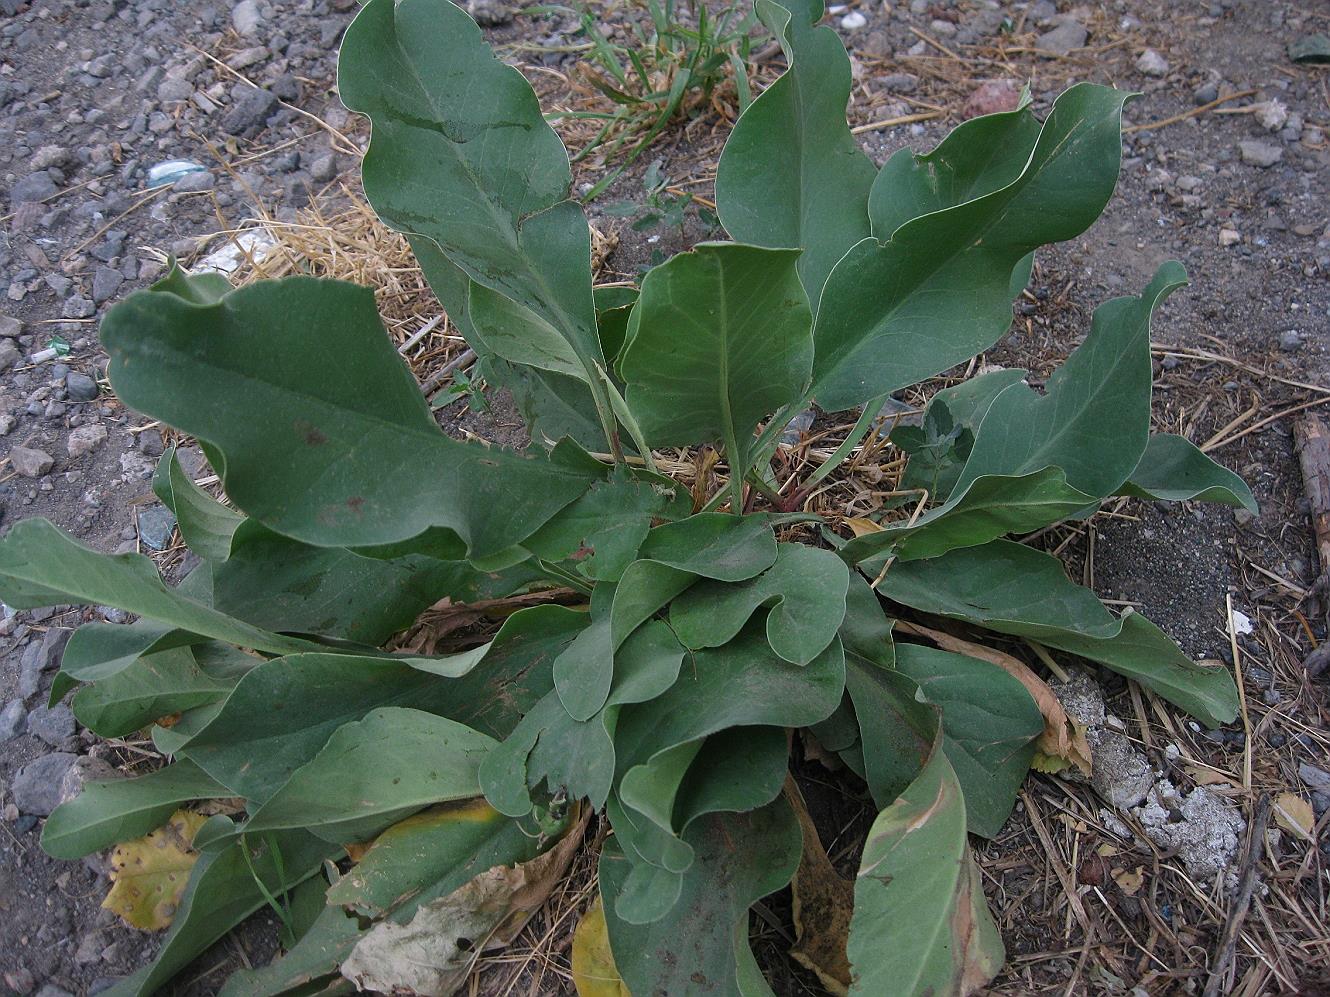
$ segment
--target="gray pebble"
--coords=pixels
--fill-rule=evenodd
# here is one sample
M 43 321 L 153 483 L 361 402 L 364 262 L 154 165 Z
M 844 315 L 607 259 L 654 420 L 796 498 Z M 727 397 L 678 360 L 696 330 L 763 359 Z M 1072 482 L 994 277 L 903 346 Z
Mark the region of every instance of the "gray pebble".
M 156 551 L 163 551 L 169 544 L 172 533 L 176 525 L 176 517 L 164 505 L 156 504 L 139 510 L 137 519 L 139 538 L 144 545 Z
M 99 391 L 97 383 L 93 378 L 78 372 L 70 372 L 66 378 L 66 389 L 71 400 L 79 402 L 92 401 L 98 397 Z
M 1257 140 L 1245 140 L 1238 143 L 1242 162 L 1262 168 L 1270 168 L 1283 159 L 1283 149 L 1270 143 Z
M 60 704 L 49 708 L 41 704 L 29 712 L 27 719 L 28 733 L 39 738 L 52 747 L 57 747 L 76 732 L 76 723 L 70 707 Z
M 29 175 L 16 182 L 10 189 L 10 200 L 15 203 L 40 202 L 57 193 L 59 188 L 47 171 L 43 170 Z
M 13 699 L 8 702 L 0 713 L 0 743 L 6 742 L 12 739 L 24 730 L 26 715 L 23 699 Z
M 173 191 L 181 193 L 193 193 L 209 191 L 214 189 L 216 181 L 214 174 L 209 171 L 196 171 L 180 177 L 173 185 Z
M 124 280 L 123 274 L 118 270 L 105 266 L 99 266 L 94 274 L 92 284 L 92 299 L 95 304 L 100 304 L 108 300 L 117 292 Z
M 251 130 L 257 130 L 277 110 L 279 101 L 277 96 L 270 91 L 261 89 L 252 89 L 247 91 L 231 108 L 222 119 L 222 128 L 230 135 L 240 135 Z
M 11 786 L 11 794 L 21 813 L 38 816 L 48 816 L 60 804 L 62 782 L 78 759 L 75 754 L 64 752 L 55 752 L 37 758 L 19 770 Z
M 1288 330 L 1279 334 L 1278 341 L 1280 349 L 1286 352 L 1293 352 L 1300 348 L 1302 341 L 1299 333 L 1295 330 Z

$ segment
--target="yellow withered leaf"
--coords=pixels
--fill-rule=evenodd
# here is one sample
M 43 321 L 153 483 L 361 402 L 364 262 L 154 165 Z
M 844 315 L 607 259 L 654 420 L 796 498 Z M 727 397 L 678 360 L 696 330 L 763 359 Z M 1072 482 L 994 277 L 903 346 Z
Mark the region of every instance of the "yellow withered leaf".
M 581 919 L 574 934 L 571 950 L 571 968 L 573 980 L 579 997 L 631 997 L 630 992 L 618 973 L 609 942 L 605 917 L 601 902 L 599 898 Z
M 142 838 L 120 844 L 112 851 L 110 877 L 113 884 L 102 904 L 103 908 L 113 911 L 130 925 L 143 930 L 160 930 L 170 925 L 198 854 L 192 848 L 192 842 L 197 831 L 207 819 L 204 815 L 181 809 L 175 813 L 165 825 Z

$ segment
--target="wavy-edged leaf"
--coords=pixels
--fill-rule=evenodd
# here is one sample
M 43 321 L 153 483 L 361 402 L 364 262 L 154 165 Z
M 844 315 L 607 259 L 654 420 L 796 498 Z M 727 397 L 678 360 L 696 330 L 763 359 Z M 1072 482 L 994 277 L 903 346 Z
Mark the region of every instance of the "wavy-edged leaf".
M 1137 465 L 1149 439 L 1150 401 L 1152 374 L 1149 345 L 1150 323 L 1154 310 L 1172 292 L 1186 283 L 1185 270 L 1175 260 L 1162 264 L 1142 295 L 1116 298 L 1096 308 L 1089 336 L 1049 378 L 1043 396 L 1017 382 L 996 396 L 977 432 L 972 451 L 954 491 L 959 495 L 983 475 L 1023 475 L 1052 466 L 1063 469 L 1069 486 L 1100 499 L 1119 488 Z
M 609 813 L 618 840 L 634 866 L 615 899 L 616 916 L 632 923 L 646 923 L 665 915 L 682 879 L 695 860 L 694 848 L 686 841 L 689 826 L 706 814 L 721 812 L 747 812 L 767 805 L 778 795 L 788 774 L 788 743 L 784 728 L 769 726 L 732 727 L 701 740 L 670 747 L 624 773 Z M 656 896 L 657 885 L 678 877 L 678 882 Z
M 44 519 L 34 518 L 18 521 L 0 541 L 0 598 L 13 607 L 28 608 L 65 603 L 113 606 L 192 633 L 272 653 L 291 653 L 314 647 L 310 642 L 269 632 L 234 619 L 165 585 L 151 559 L 136 553 L 104 555 L 81 544 Z M 166 631 L 157 632 L 153 640 L 142 640 L 151 631 L 139 630 L 123 638 L 143 651 L 159 644 Z M 121 654 L 117 660 L 118 668 L 128 665 Z
M 691 648 L 717 647 L 734 638 L 759 608 L 770 607 L 765 630 L 772 649 L 781 657 L 795 664 L 806 664 L 831 642 L 845 615 L 845 595 L 850 577 L 844 562 L 832 552 L 794 543 L 779 544 L 777 558 L 773 566 L 757 578 L 738 583 L 700 582 L 671 602 L 670 623 L 682 644 Z
M 116 843 L 140 837 L 163 825 L 181 805 L 195 800 L 228 797 L 232 794 L 192 763 L 178 762 L 143 776 L 87 783 L 79 796 L 57 808 L 46 821 L 41 834 L 41 848 L 54 858 L 65 859 L 80 858 Z
M 650 621 L 630 635 L 616 654 L 613 682 L 604 706 L 585 722 L 573 719 L 565 710 L 557 692 L 550 692 L 526 714 L 509 737 L 487 755 L 480 768 L 480 783 L 488 801 L 508 816 L 519 817 L 529 813 L 534 805 L 529 792 L 543 782 L 549 794 L 564 789 L 572 800 L 586 796 L 597 810 L 605 804 L 616 769 L 613 737 L 620 708 L 626 704 L 650 701 L 670 688 L 677 678 L 686 652 L 664 623 Z
M 869 234 L 867 203 L 876 170 L 851 133 L 845 115 L 852 81 L 850 60 L 835 29 L 816 25 L 823 12 L 822 0 L 791 0 L 785 4 L 756 0 L 757 14 L 783 47 L 789 68 L 744 111 L 728 138 L 718 164 L 716 186 L 719 218 L 732 239 L 761 246 L 804 249 L 797 269 L 815 310 L 829 271 L 851 246 Z
M 735 726 L 806 726 L 827 718 L 838 707 L 845 682 L 844 653 L 837 639 L 806 666 L 793 665 L 772 653 L 761 628 L 750 627 L 726 646 L 695 652 L 694 667 L 683 669 L 674 686 L 652 701 L 623 708 L 614 739 L 620 770 L 644 762 L 660 752 Z
M 346 32 L 339 64 L 339 89 L 347 105 L 372 119 L 372 139 L 362 167 L 366 194 L 378 213 L 397 230 L 428 238 L 471 279 L 469 321 L 489 351 L 512 362 L 537 366 L 596 382 L 604 362 L 598 339 L 591 285 L 589 228 L 580 206 L 567 199 L 572 177 L 566 151 L 543 117 L 536 96 L 520 72 L 496 59 L 471 17 L 447 0 L 377 0 L 366 5 Z
M 896 668 L 915 682 L 927 700 L 940 708 L 944 750 L 963 791 L 969 832 L 989 838 L 995 837 L 1008 817 L 1035 751 L 1035 740 L 1044 730 L 1044 721 L 1038 706 L 1019 681 L 993 664 L 959 654 L 906 643 L 895 644 Z
M 554 678 L 564 710 L 576 720 L 588 720 L 603 707 L 613 682 L 614 654 L 631 633 L 699 578 L 741 582 L 772 566 L 777 556 L 777 545 L 770 524 L 761 516 L 741 517 L 712 513 L 692 516 L 678 522 L 661 525 L 649 531 L 638 552 L 639 559 L 628 565 L 616 586 L 601 585 L 596 591 L 591 604 L 592 622 L 555 664 Z
M 313 758 L 336 729 L 379 707 L 404 706 L 444 716 L 498 739 L 508 736 L 524 712 L 552 688 L 551 670 L 554 659 L 586 623 L 585 614 L 555 606 L 539 606 L 513 613 L 484 653 L 472 656 L 473 669 L 461 677 L 445 678 L 394 659 L 325 654 L 305 654 L 276 659 L 254 669 L 242 679 L 219 712 L 178 750 L 242 797 L 259 803 L 271 797 L 299 766 Z
M 1154 434 L 1150 438 L 1138 464 L 1118 493 L 1136 497 L 1169 501 L 1210 501 L 1243 508 L 1254 514 L 1258 512 L 1258 505 L 1248 486 L 1239 476 L 1215 462 L 1185 438 L 1171 434 Z
M 797 819 L 781 797 L 761 809 L 737 814 L 715 813 L 693 822 L 686 837 L 697 858 L 683 880 L 681 894 L 666 918 L 647 924 L 630 924 L 615 915 L 613 901 L 631 867 L 613 837 L 603 847 L 599 868 L 608 932 L 615 964 L 630 992 L 644 994 L 661 993 L 674 994 L 713 993 L 755 997 L 772 993 L 759 974 L 748 943 L 748 908 L 754 901 L 787 885 L 797 867 L 801 852 L 801 837 Z
M 746 467 L 757 423 L 796 398 L 806 385 L 813 361 L 812 316 L 795 268 L 798 252 L 729 243 L 703 243 L 648 272 L 632 316 L 619 370 L 627 384 L 626 399 L 649 445 L 674 446 L 723 442 L 732 468 Z
M 967 995 L 993 978 L 1005 959 L 1003 943 L 986 905 L 981 878 L 968 845 L 965 799 L 943 748 L 940 730 L 921 773 L 895 801 L 879 814 L 869 832 L 856 881 L 849 945 L 852 978 L 851 995 L 891 994 L 912 997 L 939 994 Z
M 494 740 L 462 724 L 424 711 L 399 707 L 380 707 L 369 712 L 363 719 L 340 726 L 311 760 L 293 772 L 289 780 L 260 806 L 238 831 L 247 834 L 301 827 L 321 837 L 343 844 L 367 840 L 397 821 L 431 804 L 474 797 L 480 793 L 478 771 L 482 757 L 495 745 Z
M 358 546 L 390 543 L 416 537 L 432 527 L 450 528 L 465 541 L 473 558 L 510 548 L 579 495 L 591 481 L 583 472 L 554 461 L 536 460 L 449 439 L 439 430 L 415 381 L 384 332 L 370 290 L 335 281 L 296 277 L 252 284 L 203 306 L 161 289 L 136 293 L 112 309 L 103 322 L 102 339 L 112 359 L 107 371 L 120 398 L 133 407 L 208 442 L 221 456 L 219 470 L 228 496 L 244 511 L 275 531 L 316 546 Z
M 1041 123 L 1034 116 L 1026 95 L 1017 109 L 972 118 L 957 126 L 928 154 L 917 154 L 907 148 L 895 152 L 880 169 L 869 194 L 868 209 L 874 237 L 885 242 L 899 227 L 914 218 L 971 201 L 992 193 L 1016 180 L 1025 169 L 1040 135 Z
M 267 902 L 266 897 L 280 895 L 317 873 L 324 861 L 340 854 L 342 849 L 302 831 L 277 832 L 245 842 L 237 842 L 217 851 L 205 851 L 196 863 L 174 919 L 152 962 L 103 992 L 111 997 L 149 997 L 195 958 L 235 926 Z M 231 824 L 227 817 L 213 817 L 209 823 Z M 242 849 L 249 850 L 248 860 Z
M 1095 220 L 1113 191 L 1119 168 L 1121 108 L 1128 95 L 1090 84 L 1078 84 L 1061 95 L 1045 123 L 1024 171 L 1013 181 L 985 196 L 905 222 L 884 242 L 864 240 L 849 250 L 829 275 L 814 330 L 816 354 L 811 392 L 826 410 L 842 410 L 913 383 L 966 360 L 990 346 L 1010 324 L 1011 272 L 1030 251 L 1043 244 L 1075 238 Z

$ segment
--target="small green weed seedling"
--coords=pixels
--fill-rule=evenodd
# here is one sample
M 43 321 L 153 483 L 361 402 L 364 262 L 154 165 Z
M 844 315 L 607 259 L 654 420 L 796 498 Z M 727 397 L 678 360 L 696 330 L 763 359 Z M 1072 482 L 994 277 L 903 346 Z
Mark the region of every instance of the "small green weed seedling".
M 818 967 L 831 986 L 858 995 L 965 994 L 993 977 L 1005 958 L 967 838 L 996 836 L 1030 767 L 1084 762 L 1065 717 L 1035 674 L 974 654 L 992 634 L 1106 666 L 1211 726 L 1232 721 L 1239 706 L 1232 676 L 1194 662 L 1142 614 L 1114 614 L 1048 554 L 1014 539 L 1123 496 L 1255 506 L 1247 486 L 1180 436 L 1150 433 L 1150 316 L 1185 280 L 1180 264 L 1165 263 L 1141 293 L 1100 305 L 1084 341 L 1037 393 L 1018 370 L 995 370 L 934 394 L 919 428 L 896 433 L 914 500 L 852 538 L 776 496 L 769 472 L 783 427 L 814 400 L 826 412 L 864 409 L 854 434 L 798 491 L 831 474 L 869 432 L 884 397 L 967 361 L 1002 337 L 1038 247 L 1079 236 L 1099 215 L 1117 182 L 1123 93 L 1082 83 L 1064 93 L 1041 122 L 1029 107 L 968 121 L 926 156 L 902 150 L 877 169 L 847 127 L 850 61 L 815 0 L 758 0 L 758 13 L 785 50 L 789 68 L 740 117 L 718 162 L 717 213 L 731 241 L 706 242 L 649 270 L 638 288 L 593 288 L 587 218 L 570 193 L 570 161 L 523 76 L 494 58 L 473 21 L 448 0 L 369 0 L 346 34 L 339 71 L 342 99 L 373 122 L 363 186 L 380 216 L 406 235 L 450 319 L 527 416 L 536 453 L 518 454 L 445 437 L 379 321 L 370 289 L 304 276 L 241 286 L 179 270 L 113 308 L 102 327 L 112 385 L 126 404 L 201 441 L 232 505 L 203 493 L 168 451 L 153 485 L 201 562 L 178 587 L 167 586 L 146 557 L 94 553 L 40 519 L 19 521 L 0 542 L 0 594 L 10 606 L 111 605 L 141 617 L 129 626 L 89 623 L 73 634 L 52 692 L 106 738 L 147 730 L 170 764 L 143 777 L 92 784 L 45 823 L 43 847 L 71 859 L 144 836 L 175 819 L 192 825 L 193 868 L 153 880 L 154 917 L 171 921 L 155 960 L 107 993 L 149 995 L 255 909 L 280 909 L 293 944 L 273 966 L 236 973 L 224 995 L 453 991 L 486 945 L 512 937 L 521 886 L 559 874 L 593 811 L 609 820 L 597 877 L 617 994 L 771 994 L 748 943 L 750 905 L 791 883 L 804 850 L 797 795 L 787 786 L 791 731 L 844 762 L 880 811 L 863 846 L 843 964 Z M 666 474 L 670 447 L 723 453 L 722 486 L 696 494 Z M 443 598 L 473 624 L 501 599 L 502 626 L 446 629 L 443 645 L 400 638 Z

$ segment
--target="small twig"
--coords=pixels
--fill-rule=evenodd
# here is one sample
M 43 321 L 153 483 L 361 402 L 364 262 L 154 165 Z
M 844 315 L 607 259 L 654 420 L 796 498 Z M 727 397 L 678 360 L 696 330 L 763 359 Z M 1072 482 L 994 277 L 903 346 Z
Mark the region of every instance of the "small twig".
M 1215 100 L 1181 113 L 1159 121 L 1136 124 L 1123 128 L 1123 133 L 1130 133 L 1143 130 L 1162 128 L 1197 116 L 1228 102 L 1246 97 L 1255 95 L 1258 91 L 1253 89 L 1226 95 Z
M 477 359 L 477 355 L 473 349 L 468 348 L 456 357 L 448 362 L 438 371 L 427 379 L 422 386 L 422 392 L 428 396 L 443 380 L 455 371 L 470 365 Z
M 899 116 L 857 126 L 851 129 L 853 134 L 859 134 L 884 128 L 935 119 L 942 116 L 946 112 L 940 111 L 931 111 Z
M 1271 803 L 1268 794 L 1263 794 L 1258 801 L 1249 826 L 1249 834 L 1246 851 L 1244 855 L 1238 890 L 1223 931 L 1220 943 L 1207 984 L 1203 992 L 1203 997 L 1218 997 L 1221 991 L 1223 979 L 1233 958 L 1243 922 L 1248 912 L 1257 878 L 1257 866 L 1264 843 L 1266 826 L 1270 815 Z

